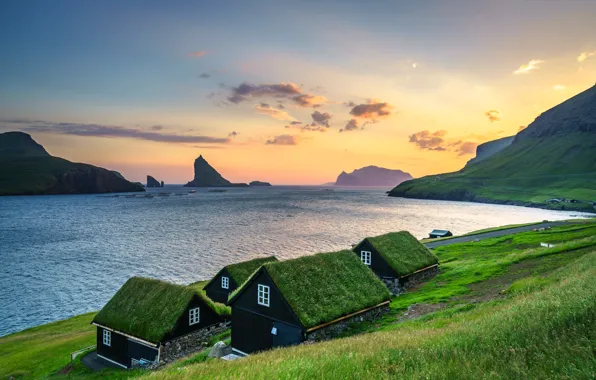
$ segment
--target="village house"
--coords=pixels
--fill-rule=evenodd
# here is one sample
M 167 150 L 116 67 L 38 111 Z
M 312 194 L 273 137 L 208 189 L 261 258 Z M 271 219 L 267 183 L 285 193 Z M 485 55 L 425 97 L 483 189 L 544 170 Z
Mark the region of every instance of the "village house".
M 369 267 L 385 284 L 394 296 L 438 273 L 438 258 L 419 241 L 407 231 L 400 231 L 374 237 L 367 237 L 352 249 L 360 259 L 362 263 Z
M 448 230 L 444 230 L 434 229 L 434 231 L 433 229 L 429 235 L 429 238 L 433 239 L 434 238 L 439 238 L 450 237 L 454 235 Z
M 316 341 L 333 337 L 345 329 L 351 322 L 376 319 L 389 309 L 390 294 L 381 281 L 349 251 L 340 252 L 322 253 L 286 261 L 266 263 L 243 285 L 231 296 L 229 303 L 232 308 L 232 330 L 231 345 L 236 354 L 244 355 L 277 347 L 295 345 L 305 341 Z
M 270 257 L 258 258 L 243 262 L 228 265 L 223 268 L 203 287 L 208 297 L 214 301 L 226 304 L 228 300 L 229 295 L 246 281 L 259 267 L 268 262 L 277 261 L 276 257 Z
M 97 356 L 124 368 L 130 368 L 142 366 L 155 366 L 169 362 L 177 358 L 199 350 L 210 337 L 225 331 L 228 327 L 226 323 L 230 318 L 230 309 L 224 305 L 211 301 L 198 286 L 181 286 L 154 279 L 135 277 L 129 279 L 94 318 L 92 324 L 97 326 Z

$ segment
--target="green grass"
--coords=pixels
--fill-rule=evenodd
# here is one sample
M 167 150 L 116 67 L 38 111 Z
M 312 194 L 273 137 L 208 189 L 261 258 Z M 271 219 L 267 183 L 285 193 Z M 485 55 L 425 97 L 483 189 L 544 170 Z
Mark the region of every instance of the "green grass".
M 146 376 L 155 379 L 239 378 L 285 379 L 316 378 L 367 378 L 482 379 L 487 378 L 506 379 L 529 378 L 535 379 L 558 378 L 593 379 L 596 375 L 596 271 L 596 251 L 584 255 L 557 272 L 558 280 L 538 290 L 483 304 L 461 307 L 409 322 L 395 325 L 394 329 L 316 344 L 280 349 L 255 355 L 233 362 L 214 361 L 193 365 L 179 370 L 173 367 Z
M 230 316 L 230 309 L 223 305 L 215 303 L 206 296 L 203 291 L 190 287 L 181 286 L 154 279 L 132 277 L 121 288 L 95 317 L 94 322 L 155 343 L 162 341 L 175 327 L 177 322 L 193 297 L 198 296 L 210 307 L 220 315 Z
M 43 377 L 58 370 L 70 362 L 70 353 L 95 344 L 96 340 L 96 328 L 90 324 L 94 313 L 80 315 L 69 319 L 32 328 L 0 338 L 0 379 L 7 379 L 10 375 L 19 378 L 38 378 Z
M 390 299 L 389 292 L 383 283 L 376 277 L 372 271 L 361 263 L 359 258 L 352 251 L 341 251 L 301 257 L 296 259 L 267 264 L 263 267 L 268 273 L 296 314 L 305 328 L 310 328 L 354 312 L 377 305 Z
M 437 258 L 419 241 L 407 231 L 400 231 L 374 237 L 367 237 L 366 239 L 398 274 L 400 276 L 404 276 L 437 263 Z
M 500 231 L 510 229 L 540 224 L 544 222 L 544 221 L 540 222 L 535 222 L 520 224 L 516 224 L 506 225 L 498 227 L 494 227 L 477 230 L 464 234 L 441 238 L 424 238 L 419 241 L 424 243 L 428 242 L 448 240 L 464 236 L 471 236 L 485 233 L 490 232 Z

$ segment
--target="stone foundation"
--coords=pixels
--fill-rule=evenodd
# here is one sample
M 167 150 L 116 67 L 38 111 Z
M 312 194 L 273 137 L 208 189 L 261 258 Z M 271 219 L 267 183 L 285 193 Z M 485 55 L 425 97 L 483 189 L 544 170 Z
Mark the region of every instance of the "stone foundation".
M 350 324 L 358 322 L 369 321 L 373 321 L 389 311 L 389 304 L 379 307 L 343 320 L 328 326 L 316 330 L 306 334 L 305 343 L 313 342 L 330 339 L 336 337 L 348 328 Z
M 159 362 L 156 366 L 161 366 L 169 363 L 181 357 L 183 357 L 196 352 L 208 346 L 209 339 L 214 336 L 222 333 L 230 327 L 227 324 L 222 322 L 222 323 L 201 329 L 183 336 L 174 339 L 170 341 L 165 342 L 160 349 L 160 358 Z
M 439 270 L 438 265 L 424 270 L 419 272 L 414 273 L 410 275 L 399 278 L 381 278 L 382 282 L 386 285 L 390 292 L 392 296 L 395 296 L 404 293 L 407 289 L 415 286 L 438 274 Z

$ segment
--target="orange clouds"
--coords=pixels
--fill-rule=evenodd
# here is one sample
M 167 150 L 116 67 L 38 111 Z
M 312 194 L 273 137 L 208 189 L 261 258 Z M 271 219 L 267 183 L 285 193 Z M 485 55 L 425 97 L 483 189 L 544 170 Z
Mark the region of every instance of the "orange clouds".
M 596 51 L 586 52 L 588 51 L 580 53 L 581 54 L 577 57 L 577 61 L 580 62 L 582 62 L 591 57 L 596 55 Z
M 492 124 L 494 122 L 497 121 L 501 121 L 501 115 L 500 111 L 496 110 L 490 110 L 484 113 L 484 114 Z
M 298 141 L 298 137 L 297 136 L 287 135 L 278 135 L 273 138 L 266 141 L 265 144 L 268 145 L 281 145 L 290 146 L 297 145 Z
M 327 103 L 327 99 L 325 97 L 316 95 L 307 94 L 303 94 L 293 97 L 292 99 L 296 104 L 302 107 L 312 107 L 314 108 L 319 107 L 323 104 Z
M 432 133 L 428 130 L 424 130 L 413 134 L 409 136 L 409 142 L 415 144 L 419 149 L 428 150 L 443 151 L 447 149 L 443 146 L 445 142 L 444 136 L 447 134 L 447 130 L 439 130 Z
M 375 120 L 389 116 L 392 112 L 394 107 L 390 104 L 386 102 L 381 102 L 375 99 L 371 99 L 365 104 L 360 104 L 355 106 L 351 109 L 350 114 L 356 117 L 367 119 Z
M 296 120 L 295 118 L 290 115 L 286 112 L 272 107 L 269 105 L 265 103 L 261 103 L 261 104 L 254 106 L 257 111 L 257 112 L 263 114 L 268 115 L 276 119 L 281 120 L 291 121 Z

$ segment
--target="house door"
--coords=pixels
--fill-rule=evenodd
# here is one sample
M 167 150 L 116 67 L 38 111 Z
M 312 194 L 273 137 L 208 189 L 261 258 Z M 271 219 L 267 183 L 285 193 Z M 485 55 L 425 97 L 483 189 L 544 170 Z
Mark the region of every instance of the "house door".
M 303 337 L 301 329 L 295 326 L 276 321 L 275 321 L 273 325 L 271 333 L 273 337 L 273 347 L 281 347 L 295 345 L 299 344 L 303 341 Z
M 266 350 L 272 348 L 272 338 L 271 331 L 273 324 L 273 320 L 264 316 L 236 307 L 232 313 L 232 326 L 231 343 L 233 348 L 242 352 L 248 354 L 258 351 Z

